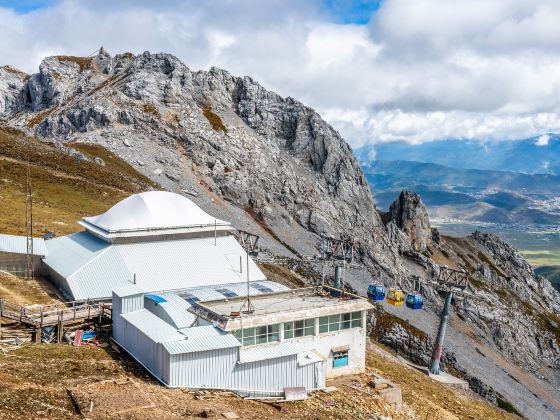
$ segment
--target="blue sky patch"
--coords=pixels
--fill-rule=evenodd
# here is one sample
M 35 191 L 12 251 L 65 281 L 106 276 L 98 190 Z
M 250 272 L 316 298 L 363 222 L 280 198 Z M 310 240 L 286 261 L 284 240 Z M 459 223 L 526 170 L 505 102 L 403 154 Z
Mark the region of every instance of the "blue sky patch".
M 0 8 L 6 8 L 14 10 L 18 13 L 23 14 L 51 5 L 55 0 L 0 0 Z
M 372 16 L 381 6 L 381 0 L 323 0 L 323 8 L 333 17 L 337 23 L 344 24 L 367 24 L 370 20 Z

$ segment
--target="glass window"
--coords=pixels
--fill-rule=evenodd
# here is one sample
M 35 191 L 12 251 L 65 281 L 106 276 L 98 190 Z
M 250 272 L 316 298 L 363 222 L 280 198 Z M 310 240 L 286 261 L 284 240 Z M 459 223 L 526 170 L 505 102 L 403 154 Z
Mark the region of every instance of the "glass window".
M 263 326 L 243 329 L 243 333 L 241 330 L 236 330 L 232 332 L 235 337 L 240 340 L 243 339 L 243 346 L 255 345 L 256 344 L 261 344 L 269 342 L 279 341 L 279 324 L 275 324 L 273 325 Z
M 306 336 L 310 336 L 315 334 L 315 319 L 309 319 L 305 320 L 305 330 L 304 335 Z
M 354 328 L 358 327 L 362 327 L 362 313 L 360 312 L 353 312 L 352 315 L 352 320 L 351 327 Z
M 341 329 L 347 329 L 351 328 L 351 322 L 352 314 L 350 313 L 345 313 L 347 314 L 342 314 L 342 320 Z
M 362 313 L 358 311 L 359 312 L 348 313 L 335 315 L 324 317 L 319 318 L 319 332 L 321 333 L 332 332 L 351 328 L 362 327 Z
M 329 316 L 329 332 L 336 331 L 340 330 L 340 315 L 339 314 L 335 315 Z
M 328 317 L 320 317 L 319 320 L 319 332 L 322 333 L 328 332 Z
M 305 320 L 301 320 L 288 322 L 284 323 L 284 339 L 290 339 L 296 337 L 300 337 L 314 335 L 315 323 L 315 319 L 307 319 Z

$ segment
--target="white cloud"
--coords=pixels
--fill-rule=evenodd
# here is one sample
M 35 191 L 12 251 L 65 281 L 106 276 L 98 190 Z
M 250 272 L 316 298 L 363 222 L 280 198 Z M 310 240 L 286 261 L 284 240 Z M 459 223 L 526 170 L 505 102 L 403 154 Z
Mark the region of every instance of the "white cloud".
M 535 141 L 535 145 L 540 146 L 546 146 L 549 144 L 550 136 L 545 134 L 538 137 L 539 138 Z
M 403 140 L 414 143 L 449 138 L 494 140 L 526 138 L 560 130 L 560 24 L 560 2 L 553 0 L 530 1 L 522 0 L 384 0 L 368 26 L 336 24 L 328 20 L 318 0 L 294 0 L 194 1 L 78 1 L 62 0 L 50 7 L 22 15 L 0 8 L 0 64 L 10 64 L 35 73 L 42 57 L 53 54 L 88 55 L 102 45 L 112 53 L 128 51 L 140 53 L 146 50 L 168 52 L 178 56 L 191 68 L 198 69 L 216 65 L 239 75 L 251 75 L 266 87 L 296 98 L 320 111 L 323 116 L 344 134 L 352 145 Z

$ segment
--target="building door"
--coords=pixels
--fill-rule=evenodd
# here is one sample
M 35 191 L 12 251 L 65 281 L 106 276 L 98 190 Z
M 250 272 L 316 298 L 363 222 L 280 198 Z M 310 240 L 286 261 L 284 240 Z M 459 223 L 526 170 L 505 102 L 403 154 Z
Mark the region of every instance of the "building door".
M 325 362 L 315 363 L 315 382 L 316 380 L 315 387 L 317 388 L 321 388 L 325 386 Z

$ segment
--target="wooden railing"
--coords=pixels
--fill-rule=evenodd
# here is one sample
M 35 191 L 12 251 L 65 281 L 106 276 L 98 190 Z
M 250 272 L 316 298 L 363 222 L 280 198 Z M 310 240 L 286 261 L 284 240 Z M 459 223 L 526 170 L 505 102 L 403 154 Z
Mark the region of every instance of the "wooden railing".
M 34 306 L 23 306 L 10 302 L 3 298 L 0 298 L 0 316 L 19 321 L 20 322 L 41 327 L 48 326 L 80 320 L 91 319 L 100 316 L 110 316 L 110 304 L 87 301 L 78 301 L 48 305 Z

